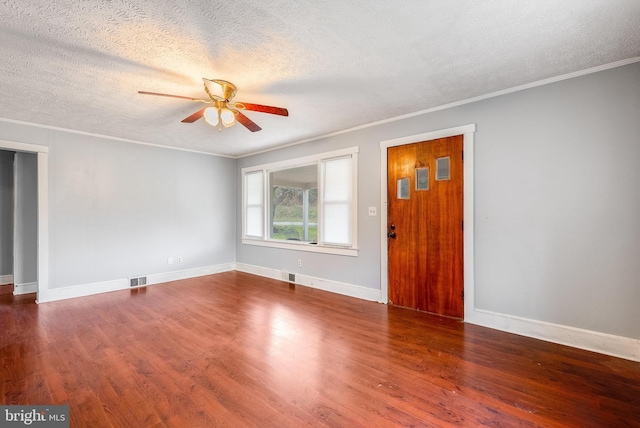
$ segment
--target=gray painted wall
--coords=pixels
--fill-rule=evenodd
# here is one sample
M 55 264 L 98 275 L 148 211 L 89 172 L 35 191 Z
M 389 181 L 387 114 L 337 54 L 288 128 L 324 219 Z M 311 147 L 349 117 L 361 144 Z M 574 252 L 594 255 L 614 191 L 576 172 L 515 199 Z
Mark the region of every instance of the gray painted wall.
M 16 172 L 15 191 L 15 228 L 14 251 L 14 284 L 21 285 L 36 283 L 38 279 L 38 233 L 38 222 L 37 155 L 32 153 L 25 153 L 17 152 L 15 167 Z
M 0 276 L 13 274 L 13 221 L 14 211 L 13 207 L 14 203 L 14 170 L 13 166 L 14 158 L 14 153 L 6 150 L 0 150 Z
M 235 262 L 235 160 L 231 159 L 129 143 L 0 121 L 0 140 L 49 146 L 49 248 L 50 288 L 74 286 L 125 278 L 142 274 L 154 274 Z M 168 257 L 182 257 L 183 264 L 167 264 Z
M 475 213 L 476 307 L 484 310 L 633 338 L 640 338 L 640 262 L 640 190 L 640 62 L 625 66 L 452 108 L 347 133 L 275 151 L 239 159 L 237 167 L 237 210 L 241 210 L 241 168 L 352 146 L 360 146 L 358 234 L 360 253 L 356 258 L 243 245 L 240 241 L 241 223 L 237 223 L 237 261 L 373 288 L 380 288 L 380 217 L 368 217 L 366 207 L 380 205 L 380 141 L 473 123 L 478 124 L 475 139 Z M 302 267 L 297 267 L 296 259 L 303 259 Z

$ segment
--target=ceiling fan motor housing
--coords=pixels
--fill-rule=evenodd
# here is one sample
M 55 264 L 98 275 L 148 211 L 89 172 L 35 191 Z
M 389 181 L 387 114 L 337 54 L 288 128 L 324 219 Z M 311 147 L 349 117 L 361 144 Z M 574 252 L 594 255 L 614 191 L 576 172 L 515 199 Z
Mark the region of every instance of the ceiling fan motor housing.
M 224 80 L 216 79 L 209 79 L 203 78 L 205 90 L 210 97 L 215 100 L 219 101 L 223 100 L 228 102 L 236 95 L 237 89 L 235 85 L 230 82 Z M 222 93 L 222 98 L 218 95 L 216 95 L 217 91 L 209 85 L 213 83 L 220 85 Z

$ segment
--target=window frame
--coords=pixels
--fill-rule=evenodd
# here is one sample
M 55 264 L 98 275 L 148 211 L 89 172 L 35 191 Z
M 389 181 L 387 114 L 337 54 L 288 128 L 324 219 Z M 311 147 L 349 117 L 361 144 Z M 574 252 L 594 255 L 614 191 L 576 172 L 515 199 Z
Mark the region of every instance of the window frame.
M 242 182 L 242 244 L 332 254 L 352 256 L 358 256 L 357 231 L 357 224 L 358 200 L 357 196 L 358 180 L 358 146 L 349 148 L 286 160 L 242 168 L 241 172 Z M 270 173 L 276 171 L 308 165 L 317 163 L 318 182 L 318 240 L 317 244 L 301 241 L 292 241 L 272 239 L 269 232 L 270 222 L 269 214 L 271 210 L 270 189 Z M 351 157 L 351 184 L 350 227 L 351 245 L 332 244 L 321 241 L 323 223 L 322 223 L 324 207 L 320 199 L 320 195 L 323 190 L 322 175 L 322 162 L 345 157 Z M 263 192 L 263 204 L 262 209 L 263 237 L 250 236 L 246 235 L 247 199 L 246 187 L 247 183 L 247 175 L 262 172 Z

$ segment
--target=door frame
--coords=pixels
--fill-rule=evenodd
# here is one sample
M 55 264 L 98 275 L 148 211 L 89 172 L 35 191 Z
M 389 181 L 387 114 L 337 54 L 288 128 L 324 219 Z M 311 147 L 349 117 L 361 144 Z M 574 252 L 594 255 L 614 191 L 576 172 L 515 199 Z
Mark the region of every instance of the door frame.
M 464 162 L 463 167 L 463 210 L 464 232 L 463 256 L 464 274 L 464 319 L 471 319 L 475 308 L 474 217 L 474 135 L 476 131 L 476 124 L 469 124 L 460 126 L 380 141 L 381 157 L 381 219 L 380 223 L 381 255 L 381 289 L 380 302 L 388 304 L 388 268 L 387 225 L 388 221 L 387 178 L 387 148 L 459 135 L 463 135 Z
M 37 255 L 38 259 L 37 264 L 37 281 L 38 287 L 36 297 L 38 303 L 42 292 L 48 290 L 49 286 L 49 234 L 48 203 L 49 184 L 48 179 L 48 161 L 49 147 L 38 145 L 13 142 L 12 141 L 0 140 L 0 149 L 18 152 L 37 153 L 37 172 L 38 224 L 37 240 L 38 244 Z

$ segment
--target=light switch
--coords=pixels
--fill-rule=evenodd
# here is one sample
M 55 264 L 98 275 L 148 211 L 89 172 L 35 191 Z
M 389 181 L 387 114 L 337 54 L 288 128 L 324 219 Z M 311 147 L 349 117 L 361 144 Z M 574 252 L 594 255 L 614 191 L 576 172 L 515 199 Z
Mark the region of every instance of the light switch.
M 368 210 L 368 215 L 371 216 L 376 216 L 377 214 L 377 208 L 375 207 L 369 207 Z

